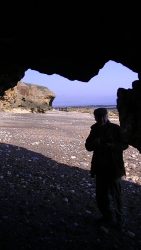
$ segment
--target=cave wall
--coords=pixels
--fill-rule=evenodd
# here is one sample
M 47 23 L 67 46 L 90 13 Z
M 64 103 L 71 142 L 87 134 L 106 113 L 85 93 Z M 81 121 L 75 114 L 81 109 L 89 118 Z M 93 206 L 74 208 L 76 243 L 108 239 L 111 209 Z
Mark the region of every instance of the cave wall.
M 117 92 L 117 107 L 119 114 L 119 119 L 122 130 L 123 136 L 126 142 L 139 150 L 140 154 L 141 152 L 141 80 L 136 80 L 132 82 L 132 88 L 129 89 L 119 88 Z
M 3 96 L 4 91 L 15 86 L 24 76 L 27 69 L 35 70 L 49 75 L 55 73 L 72 80 L 78 80 L 87 82 L 93 77 L 98 74 L 99 70 L 110 60 L 120 63 L 137 73 L 140 79 L 141 71 L 141 40 L 140 17 L 134 9 L 135 3 L 131 7 L 131 12 L 121 6 L 112 6 L 108 7 L 106 2 L 106 9 L 100 1 L 100 10 L 95 4 L 87 10 L 88 5 L 84 4 L 83 11 L 75 7 L 68 11 L 63 4 L 63 9 L 53 6 L 54 13 L 49 7 L 39 4 L 37 8 L 28 8 L 20 3 L 19 10 L 17 5 L 15 11 L 10 9 L 10 13 L 6 13 L 7 23 L 2 19 L 2 28 L 0 32 L 0 95 Z M 120 122 L 124 133 L 129 142 L 136 147 L 140 149 L 141 141 L 140 134 L 140 80 L 137 88 L 135 86 L 130 90 L 119 89 L 117 93 L 117 107 L 119 111 Z M 133 18 L 133 13 L 137 14 Z

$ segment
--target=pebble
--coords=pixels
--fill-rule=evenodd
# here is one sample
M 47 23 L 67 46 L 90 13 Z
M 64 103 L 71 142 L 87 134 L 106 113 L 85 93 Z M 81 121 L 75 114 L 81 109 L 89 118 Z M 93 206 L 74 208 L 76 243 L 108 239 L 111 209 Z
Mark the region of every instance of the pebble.
M 68 199 L 68 198 L 65 198 L 63 199 L 67 204 L 69 200 Z
M 109 234 L 109 229 L 103 226 L 100 227 L 100 228 L 104 233 Z
M 71 159 L 76 159 L 76 156 L 71 156 Z
M 127 231 L 127 235 L 131 238 L 134 238 L 135 237 L 135 233 L 131 232 L 132 231 Z

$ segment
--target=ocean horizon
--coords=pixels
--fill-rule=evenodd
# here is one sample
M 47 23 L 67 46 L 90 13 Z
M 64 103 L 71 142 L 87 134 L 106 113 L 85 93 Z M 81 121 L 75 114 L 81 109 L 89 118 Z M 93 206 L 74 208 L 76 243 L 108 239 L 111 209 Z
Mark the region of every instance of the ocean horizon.
M 100 108 L 101 107 L 109 109 L 117 109 L 117 106 L 115 105 L 109 104 L 111 105 L 107 104 L 103 105 L 105 104 L 97 104 L 95 105 L 57 105 L 52 107 L 56 109 L 63 108 L 89 108 L 87 109 L 91 108 L 89 109 L 96 108 Z

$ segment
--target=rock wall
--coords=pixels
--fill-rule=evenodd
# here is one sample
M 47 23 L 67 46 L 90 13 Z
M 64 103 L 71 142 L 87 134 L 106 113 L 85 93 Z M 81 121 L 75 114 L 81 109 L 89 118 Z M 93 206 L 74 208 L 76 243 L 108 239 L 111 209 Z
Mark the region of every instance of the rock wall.
M 52 107 L 52 103 L 55 97 L 55 94 L 46 87 L 30 84 L 25 83 L 21 82 L 18 82 L 16 86 L 5 91 L 3 97 L 1 97 L 0 102 L 0 110 L 11 110 L 14 108 L 19 108 L 31 110 L 33 112 L 35 111 L 40 112 L 44 112 Z
M 141 152 L 141 80 L 137 80 L 132 82 L 132 88 L 130 89 L 119 88 L 117 94 L 117 107 L 119 114 L 120 125 L 121 125 L 123 135 L 125 140 L 131 145 L 136 148 Z

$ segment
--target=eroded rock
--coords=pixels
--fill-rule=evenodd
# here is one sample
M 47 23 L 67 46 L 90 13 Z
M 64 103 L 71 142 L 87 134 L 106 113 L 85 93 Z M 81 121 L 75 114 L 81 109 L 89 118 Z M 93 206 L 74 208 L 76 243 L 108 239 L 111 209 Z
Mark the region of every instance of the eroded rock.
M 28 84 L 23 82 L 18 82 L 16 86 L 5 91 L 3 96 L 0 101 L 0 109 L 3 110 L 10 110 L 16 108 L 28 109 L 29 110 L 32 112 L 40 112 L 42 113 L 49 109 L 51 106 L 52 108 L 52 103 L 55 97 L 55 94 L 50 90 L 46 87 L 36 85 L 32 84 Z

